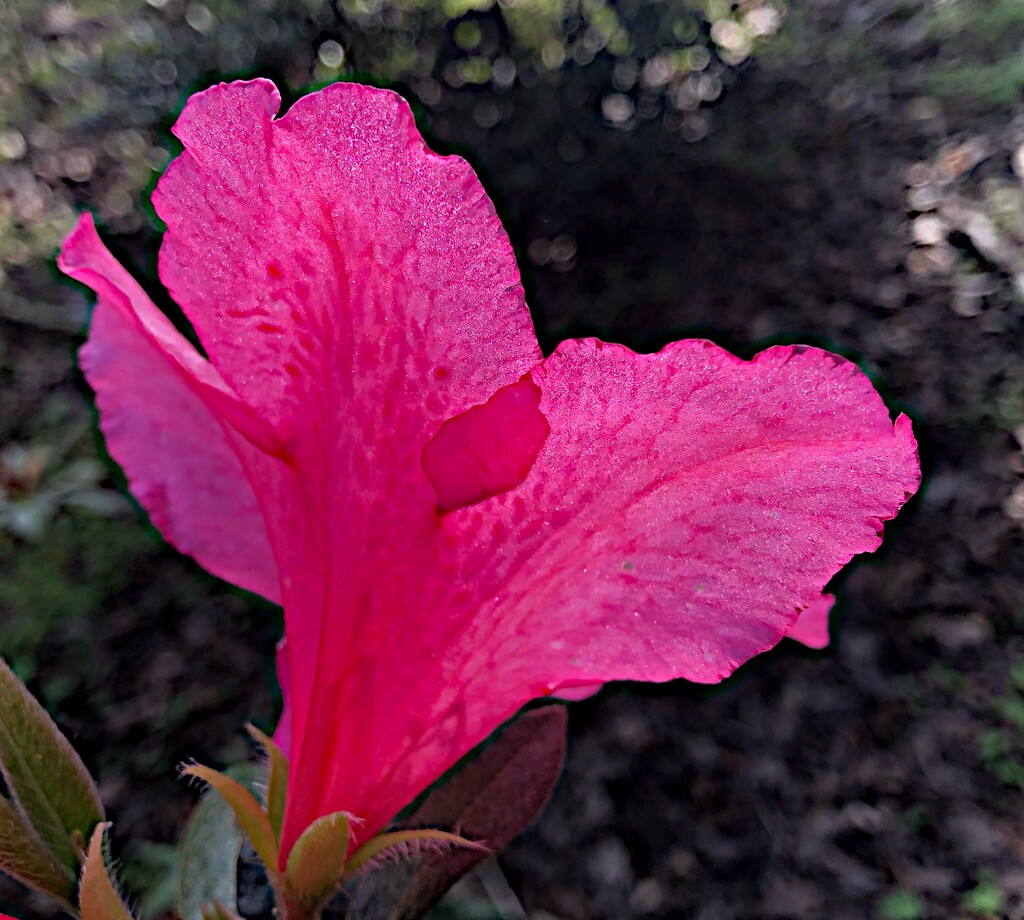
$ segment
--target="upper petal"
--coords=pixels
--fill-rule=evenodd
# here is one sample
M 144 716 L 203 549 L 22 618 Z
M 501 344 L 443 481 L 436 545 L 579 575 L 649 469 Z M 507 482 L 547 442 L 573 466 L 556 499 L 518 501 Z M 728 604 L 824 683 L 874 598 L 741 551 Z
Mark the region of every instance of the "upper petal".
M 360 397 L 388 416 L 387 401 L 439 421 L 489 397 L 496 384 L 512 382 L 540 358 L 511 247 L 490 202 L 468 163 L 456 157 L 438 157 L 423 144 L 406 101 L 393 92 L 343 82 L 298 100 L 283 118 L 274 119 L 281 100 L 270 81 L 218 85 L 189 99 L 174 129 L 186 148 L 158 185 L 153 202 L 168 228 L 160 256 L 161 278 L 194 324 L 212 361 L 237 391 L 275 420 L 284 419 L 300 430 L 309 414 L 333 403 L 343 418 Z
M 88 214 L 66 242 L 60 258 L 61 269 L 94 289 L 98 296 L 87 342 L 81 352 L 82 369 L 95 392 L 101 425 L 110 454 L 124 469 L 130 488 L 168 542 L 218 576 L 272 600 L 281 598 L 277 569 L 258 502 L 232 441 L 240 435 L 221 413 L 225 407 L 241 426 L 272 441 L 274 437 L 254 418 L 185 339 L 173 327 L 100 242 Z

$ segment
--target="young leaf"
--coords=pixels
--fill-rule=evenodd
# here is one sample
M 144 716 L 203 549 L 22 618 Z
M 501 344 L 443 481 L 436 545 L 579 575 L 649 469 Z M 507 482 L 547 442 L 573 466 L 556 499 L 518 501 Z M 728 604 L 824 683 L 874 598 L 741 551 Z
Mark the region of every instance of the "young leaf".
M 413 856 L 423 852 L 446 852 L 458 849 L 469 849 L 480 853 L 482 858 L 491 852 L 487 846 L 454 833 L 430 828 L 422 828 L 382 833 L 372 838 L 354 852 L 348 864 L 346 874 L 353 875 L 366 866 L 395 857 Z
M 284 754 L 272 739 L 251 724 L 247 726 L 247 731 L 256 743 L 261 746 L 267 755 L 269 772 L 267 782 L 266 811 L 275 836 L 275 840 L 279 845 L 285 807 L 289 767 L 288 761 Z
M 69 868 L 58 861 L 43 845 L 36 834 L 26 824 L 11 802 L 0 796 L 0 869 L 26 885 L 50 896 L 66 910 L 73 912 L 72 901 L 74 894 L 76 878 Z
M 104 833 L 110 823 L 100 823 L 94 830 L 83 870 L 79 892 L 79 903 L 81 920 L 133 920 L 132 915 L 118 893 L 110 877 L 104 858 Z
M 324 902 L 341 883 L 350 843 L 349 818 L 345 813 L 338 812 L 320 818 L 308 827 L 295 844 L 288 857 L 285 875 L 285 890 L 287 898 L 308 906 L 314 907 Z
M 207 908 L 215 904 L 227 912 L 236 911 L 237 881 L 237 866 L 243 843 L 243 832 L 232 808 L 223 797 L 212 792 L 202 797 L 192 812 L 182 834 L 180 844 L 178 912 L 182 920 L 203 920 Z M 257 765 L 244 764 L 229 768 L 225 773 L 250 788 L 263 777 Z
M 226 801 L 234 812 L 243 830 L 249 837 L 255 851 L 269 873 L 277 872 L 278 849 L 274 833 L 266 813 L 253 794 L 240 783 L 225 774 L 194 763 L 182 770 L 183 775 L 196 777 L 215 789 Z
M 46 712 L 4 662 L 0 659 L 0 769 L 11 796 L 27 823 L 60 862 L 77 872 L 80 861 L 72 837 L 77 833 L 81 839 L 87 839 L 95 826 L 104 819 L 104 811 L 96 787 L 77 754 Z
M 427 798 L 406 823 L 455 827 L 474 838 L 482 840 L 495 851 L 506 845 L 530 824 L 546 803 L 561 772 L 565 754 L 566 712 L 564 706 L 548 706 L 527 712 L 509 726 L 473 760 Z M 350 920 L 418 920 L 450 885 L 487 855 L 486 851 L 462 848 L 446 854 L 429 852 L 379 869 L 365 876 L 353 893 L 346 916 Z

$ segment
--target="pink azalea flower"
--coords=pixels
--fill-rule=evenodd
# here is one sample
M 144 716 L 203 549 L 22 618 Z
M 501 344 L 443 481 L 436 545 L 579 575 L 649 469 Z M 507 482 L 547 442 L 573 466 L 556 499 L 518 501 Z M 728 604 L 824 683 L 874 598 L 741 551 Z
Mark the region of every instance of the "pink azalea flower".
M 853 363 L 814 348 L 776 347 L 744 362 L 706 341 L 681 341 L 645 355 L 590 339 L 564 342 L 546 359 L 538 349 L 511 246 L 479 181 L 464 160 L 436 155 L 424 145 L 406 103 L 393 92 L 342 83 L 305 97 L 278 119 L 279 95 L 271 82 L 258 80 L 217 86 L 190 98 L 174 129 L 185 147 L 156 188 L 154 205 L 167 226 L 159 261 L 160 278 L 194 325 L 207 358 L 181 336 L 101 243 L 87 214 L 64 244 L 60 266 L 99 296 L 81 365 L 97 395 L 102 429 L 137 498 L 169 541 L 220 577 L 284 604 L 289 726 L 280 733 L 292 760 L 281 858 L 316 817 L 343 809 L 361 818 L 360 839 L 377 832 L 420 791 L 533 697 L 583 693 L 614 679 L 719 681 L 745 660 L 775 645 L 851 556 L 878 547 L 882 528 L 920 483 L 915 441 L 905 416 L 892 423 L 881 399 Z

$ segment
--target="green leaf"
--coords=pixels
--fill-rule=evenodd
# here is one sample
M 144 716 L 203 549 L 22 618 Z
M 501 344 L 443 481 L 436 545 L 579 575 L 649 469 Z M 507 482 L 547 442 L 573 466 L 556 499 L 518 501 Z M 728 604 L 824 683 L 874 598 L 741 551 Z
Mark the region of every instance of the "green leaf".
M 274 833 L 266 812 L 251 792 L 240 783 L 225 774 L 194 763 L 182 770 L 183 775 L 195 777 L 206 783 L 218 792 L 232 809 L 244 832 L 248 835 L 253 847 L 269 874 L 274 875 L 278 869 L 278 849 Z
M 79 892 L 79 906 L 82 920 L 135 920 L 124 903 L 111 880 L 104 858 L 104 833 L 110 823 L 100 823 L 94 830 L 85 862 Z
M 244 839 L 243 832 L 232 808 L 221 795 L 210 793 L 203 796 L 192 812 L 181 836 L 179 869 L 178 910 L 181 920 L 203 920 L 207 909 L 216 904 L 230 912 L 237 910 L 237 866 Z M 263 773 L 256 765 L 244 764 L 226 769 L 225 773 L 249 788 L 261 779 Z
M 123 854 L 118 864 L 118 878 L 125 889 L 138 895 L 132 902 L 133 910 L 144 920 L 154 920 L 167 917 L 175 913 L 178 899 L 180 854 L 178 846 L 171 843 L 159 843 L 151 841 L 135 841 Z
M 65 909 L 74 912 L 72 905 L 75 890 L 76 878 L 69 868 L 57 861 L 27 824 L 11 802 L 0 796 L 0 869 L 26 885 L 52 897 Z
M 353 890 L 346 915 L 347 920 L 419 920 L 454 881 L 487 856 L 487 850 L 499 850 L 530 825 L 546 803 L 561 772 L 565 751 L 566 717 L 565 706 L 548 706 L 529 711 L 506 727 L 482 752 L 440 787 L 431 793 L 405 823 L 412 825 L 458 827 L 461 832 L 485 844 L 486 848 L 459 848 L 447 853 L 428 851 L 367 873 Z M 353 870 L 354 854 L 348 869 Z
M 58 860 L 77 873 L 80 856 L 73 840 L 87 840 L 95 826 L 104 819 L 104 811 L 95 784 L 75 751 L 46 712 L 4 662 L 0 659 L 0 767 L 10 795 L 28 824 Z
M 286 800 L 289 766 L 288 759 L 272 739 L 250 724 L 246 729 L 254 741 L 262 747 L 268 758 L 268 773 L 266 803 L 266 811 L 278 845 L 280 843 Z
M 285 875 L 285 897 L 309 907 L 318 907 L 331 896 L 341 883 L 348 854 L 350 839 L 349 817 L 344 813 L 338 812 L 323 817 L 313 822 L 297 840 L 288 857 Z

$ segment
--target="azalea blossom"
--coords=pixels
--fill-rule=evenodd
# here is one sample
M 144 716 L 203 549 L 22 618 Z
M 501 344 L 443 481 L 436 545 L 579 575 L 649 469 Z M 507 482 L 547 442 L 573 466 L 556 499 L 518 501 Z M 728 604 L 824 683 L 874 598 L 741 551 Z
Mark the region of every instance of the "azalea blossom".
M 456 761 L 534 697 L 585 694 L 610 679 L 716 682 L 779 641 L 808 608 L 817 612 L 816 642 L 827 641 L 826 583 L 852 556 L 878 547 L 882 528 L 920 483 L 916 446 L 907 417 L 892 420 L 881 399 L 854 363 L 812 347 L 774 347 L 745 362 L 707 341 L 678 341 L 651 355 L 591 339 L 565 341 L 547 358 L 539 350 L 510 242 L 470 165 L 428 150 L 403 99 L 392 92 L 343 82 L 303 97 L 283 117 L 274 84 L 258 80 L 216 86 L 189 99 L 173 131 L 185 146 L 154 191 L 154 206 L 167 227 L 158 259 L 160 279 L 193 325 L 204 355 L 181 335 L 101 242 L 87 214 L 65 242 L 59 265 L 98 295 L 82 366 L 96 396 L 103 432 L 135 495 L 170 543 L 215 574 L 284 606 L 287 643 L 280 663 L 288 713 L 278 737 L 291 759 L 281 859 L 314 818 L 341 810 L 361 819 L 354 836 L 364 841 Z

